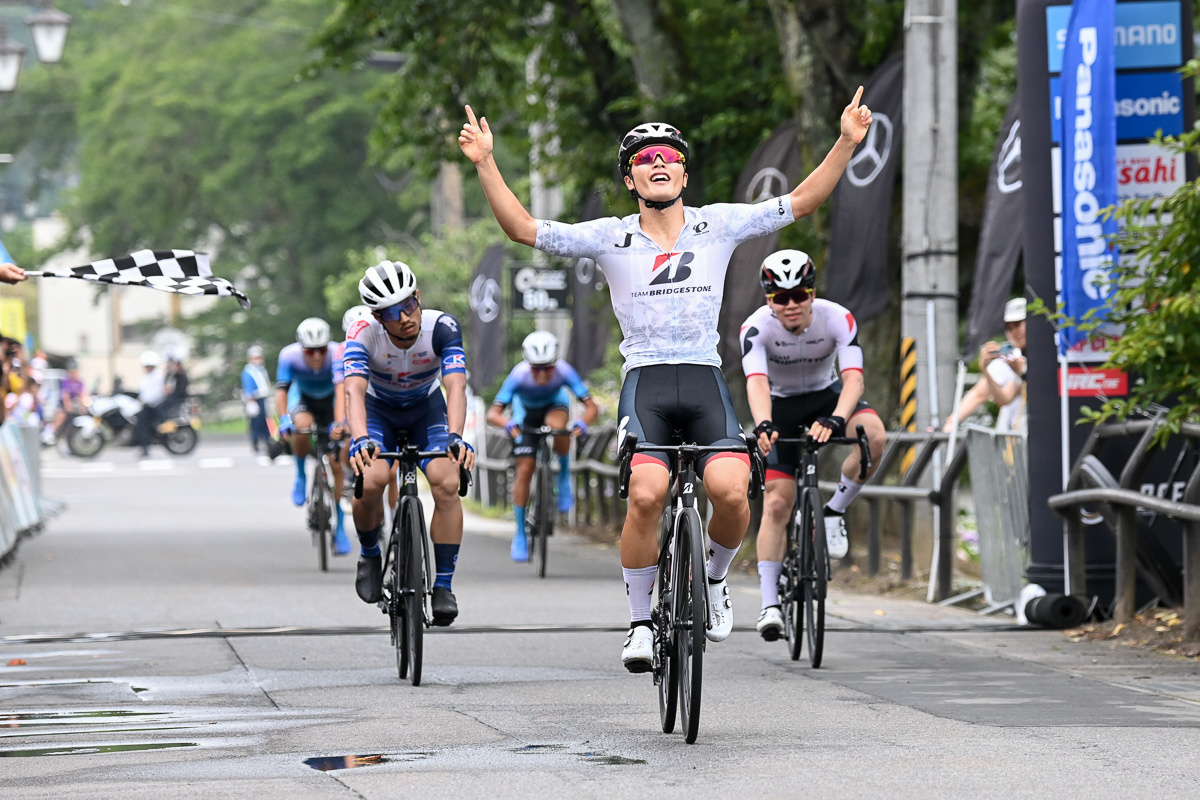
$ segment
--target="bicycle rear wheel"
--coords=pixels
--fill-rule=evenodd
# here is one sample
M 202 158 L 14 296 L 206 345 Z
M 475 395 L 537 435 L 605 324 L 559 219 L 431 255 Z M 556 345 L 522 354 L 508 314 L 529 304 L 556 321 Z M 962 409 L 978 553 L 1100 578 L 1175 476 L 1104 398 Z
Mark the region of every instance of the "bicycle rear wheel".
M 671 570 L 672 566 L 670 528 L 672 516 L 668 515 L 664 518 L 657 577 L 657 589 L 658 599 L 654 614 L 655 634 L 654 638 L 655 678 L 658 688 L 661 727 L 664 733 L 671 733 L 675 729 L 679 686 L 675 673 L 675 639 L 677 632 L 674 619 Z
M 805 549 L 799 533 L 801 527 L 797 521 L 801 514 L 802 496 L 798 501 L 787 527 L 787 550 L 783 566 L 780 593 L 790 658 L 795 662 L 801 655 L 804 638 L 804 569 Z
M 424 518 L 418 502 L 408 497 L 408 502 L 402 502 L 403 508 L 402 516 L 405 534 L 404 590 L 403 594 L 407 647 L 410 657 L 411 682 L 413 686 L 419 686 L 421 681 L 423 646 L 423 632 L 425 624 L 426 566 Z
M 707 612 L 707 597 L 703 534 L 698 513 L 689 507 L 679 515 L 675 543 L 675 558 L 673 587 L 677 635 L 676 667 L 679 683 L 681 724 L 687 744 L 694 743 L 698 733 L 701 704 L 702 672 Z
M 805 566 L 804 597 L 810 665 L 818 669 L 822 664 L 825 621 L 825 603 L 828 580 L 831 572 L 824 527 L 823 506 L 818 489 L 811 487 L 805 490 L 805 513 L 802 535 L 809 544 L 809 557 Z
M 555 511 L 555 501 L 551 486 L 551 476 L 547 462 L 543 460 L 538 466 L 535 480 L 537 485 L 536 495 L 535 536 L 529 540 L 530 553 L 537 578 L 544 578 L 546 573 L 547 557 L 547 541 L 554 523 Z
M 385 565 L 385 577 L 387 608 L 390 623 L 392 643 L 395 649 L 398 676 L 401 681 L 408 678 L 410 658 L 407 631 L 407 621 L 403 599 L 403 571 L 404 559 L 402 549 L 403 533 L 398 521 L 394 521 L 388 547 L 388 560 L 389 564 Z

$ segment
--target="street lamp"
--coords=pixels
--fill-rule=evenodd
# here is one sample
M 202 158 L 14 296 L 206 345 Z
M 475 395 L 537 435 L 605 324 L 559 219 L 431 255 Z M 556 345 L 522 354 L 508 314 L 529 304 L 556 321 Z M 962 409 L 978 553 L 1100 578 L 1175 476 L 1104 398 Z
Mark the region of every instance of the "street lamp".
M 40 62 L 49 64 L 60 63 L 71 19 L 70 15 L 50 7 L 51 0 L 37 0 L 38 10 L 26 18 L 26 24 L 30 29 L 34 41 L 35 51 Z M 15 90 L 26 48 L 18 42 L 8 39 L 5 25 L 0 22 L 0 93 L 10 93 Z M 32 5 L 21 0 L 0 0 L 0 6 L 13 5 Z

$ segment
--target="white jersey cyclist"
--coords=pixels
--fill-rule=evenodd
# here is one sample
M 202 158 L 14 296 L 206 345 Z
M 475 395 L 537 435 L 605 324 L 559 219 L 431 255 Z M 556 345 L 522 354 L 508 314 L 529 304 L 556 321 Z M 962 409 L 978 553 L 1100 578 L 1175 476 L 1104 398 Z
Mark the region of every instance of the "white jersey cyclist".
M 841 372 L 848 370 L 863 371 L 863 354 L 857 340 L 858 329 L 852 314 L 844 307 L 831 301 L 815 297 L 812 302 L 813 322 L 807 329 L 793 334 L 786 328 L 768 305 L 762 306 L 747 318 L 740 329 L 743 356 L 742 362 L 745 376 L 764 375 L 769 379 L 771 396 L 779 398 L 807 394 L 828 388 L 839 381 Z
M 730 256 L 739 243 L 775 232 L 794 221 L 790 198 L 784 196 L 754 204 L 721 204 L 684 208 L 685 224 L 671 252 L 665 252 L 641 230 L 638 214 L 571 224 L 550 220 L 538 220 L 535 248 L 556 256 L 594 259 L 609 283 L 611 301 L 625 340 L 620 346 L 626 370 L 654 364 L 696 364 L 720 367 L 718 320 Z
M 345 376 L 359 376 L 368 379 L 367 394 L 392 407 L 406 408 L 422 404 L 439 389 L 442 374 L 465 373 L 466 369 L 461 329 L 454 316 L 428 308 L 422 312 L 420 332 L 414 344 L 406 349 L 399 348 L 390 339 L 383 325 L 374 319 L 357 322 L 351 327 L 345 346 L 343 365 Z

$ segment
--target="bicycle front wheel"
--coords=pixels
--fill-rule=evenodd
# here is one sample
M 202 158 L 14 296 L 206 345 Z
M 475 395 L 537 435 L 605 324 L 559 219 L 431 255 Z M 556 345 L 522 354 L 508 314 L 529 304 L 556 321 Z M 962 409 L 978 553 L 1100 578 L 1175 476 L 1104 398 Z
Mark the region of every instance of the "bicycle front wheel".
M 823 506 L 818 489 L 811 487 L 805 490 L 804 505 L 806 509 L 801 534 L 808 545 L 809 557 L 805 565 L 804 598 L 810 665 L 818 669 L 822 664 L 825 623 L 825 602 L 828 581 L 831 572 L 824 527 Z
M 403 593 L 407 648 L 409 653 L 412 685 L 419 686 L 421 681 L 423 646 L 424 614 L 426 590 L 426 565 L 424 520 L 419 503 L 414 499 L 408 497 L 408 502 L 402 502 L 403 508 L 401 516 L 405 534 L 404 588 Z
M 309 500 L 310 504 L 309 515 L 313 544 L 317 551 L 319 571 L 328 572 L 328 566 L 331 537 L 330 527 L 332 514 L 331 493 L 323 466 L 319 461 L 313 477 L 313 483 Z
M 547 561 L 547 542 L 554 522 L 555 510 L 555 501 L 551 486 L 551 474 L 547 463 L 544 459 L 538 466 L 536 477 L 536 511 L 533 537 L 529 541 L 530 553 L 536 575 L 540 578 L 545 578 Z
M 660 545 L 660 554 L 656 581 L 658 597 L 655 613 L 654 659 L 655 681 L 658 686 L 661 725 L 664 733 L 671 733 L 675 729 L 679 685 L 675 673 L 676 626 L 674 616 L 672 586 L 672 549 L 670 529 L 673 518 L 668 514 L 664 519 Z
M 702 671 L 707 613 L 707 596 L 703 531 L 698 513 L 693 509 L 686 509 L 679 515 L 675 541 L 674 587 L 675 626 L 678 630 L 676 660 L 676 672 L 679 680 L 680 716 L 686 743 L 694 743 L 698 733 L 701 703 Z
M 806 551 L 799 531 L 803 529 L 801 524 L 803 495 L 795 507 L 787 528 L 787 547 L 781 580 L 780 595 L 790 658 L 795 662 L 801 655 L 804 638 L 804 567 Z

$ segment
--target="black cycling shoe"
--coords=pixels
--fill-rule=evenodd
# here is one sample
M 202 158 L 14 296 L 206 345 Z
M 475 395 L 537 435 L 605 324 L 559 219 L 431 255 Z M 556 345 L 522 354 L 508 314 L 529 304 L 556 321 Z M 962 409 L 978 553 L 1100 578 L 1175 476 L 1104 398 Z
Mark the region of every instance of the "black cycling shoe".
M 433 589 L 432 602 L 432 624 L 436 626 L 448 626 L 455 620 L 458 614 L 458 609 L 455 596 L 451 590 L 436 585 Z
M 382 556 L 361 556 L 358 562 L 355 586 L 357 594 L 365 603 L 378 603 L 382 598 Z

